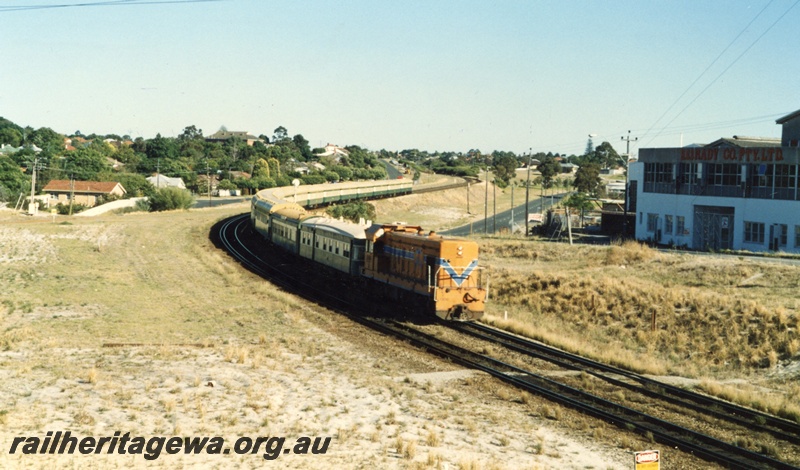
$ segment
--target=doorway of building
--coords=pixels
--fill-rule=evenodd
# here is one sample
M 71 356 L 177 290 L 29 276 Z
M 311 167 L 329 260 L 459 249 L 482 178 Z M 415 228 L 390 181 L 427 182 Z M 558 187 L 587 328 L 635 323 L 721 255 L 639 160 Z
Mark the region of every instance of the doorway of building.
M 694 216 L 693 247 L 698 250 L 717 251 L 733 248 L 734 207 L 710 206 L 698 206 L 694 206 Z

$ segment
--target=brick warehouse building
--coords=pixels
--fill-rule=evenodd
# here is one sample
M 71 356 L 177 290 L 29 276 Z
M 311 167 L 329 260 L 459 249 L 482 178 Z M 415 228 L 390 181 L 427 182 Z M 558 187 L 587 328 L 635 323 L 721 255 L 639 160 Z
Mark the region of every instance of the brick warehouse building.
M 782 139 L 742 137 L 723 138 L 707 145 L 676 148 L 654 148 L 640 149 L 638 162 L 631 163 L 629 175 L 629 211 L 635 215 L 635 238 L 700 250 L 718 250 L 779 251 L 800 253 L 800 192 L 798 186 L 800 158 L 800 109 L 775 121 L 782 126 Z

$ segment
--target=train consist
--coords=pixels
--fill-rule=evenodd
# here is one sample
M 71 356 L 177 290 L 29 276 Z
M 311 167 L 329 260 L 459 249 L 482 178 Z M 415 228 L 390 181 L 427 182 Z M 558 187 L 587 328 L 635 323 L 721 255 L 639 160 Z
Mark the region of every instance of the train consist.
M 442 237 L 432 232 L 426 233 L 419 227 L 400 223 L 384 224 L 362 223 L 356 224 L 309 214 L 302 205 L 290 200 L 294 197 L 284 188 L 263 190 L 253 197 L 251 205 L 251 222 L 255 230 L 276 246 L 307 259 L 351 276 L 359 292 L 394 306 L 398 310 L 413 310 L 427 316 L 434 315 L 446 320 L 472 321 L 481 317 L 484 311 L 487 291 L 483 283 L 482 270 L 478 265 L 478 245 L 468 240 Z M 341 185 L 319 185 L 303 187 L 299 201 L 306 203 L 322 194 L 323 199 L 338 193 L 340 200 L 359 198 L 385 197 L 410 192 L 410 185 L 393 181 L 352 183 L 346 188 Z

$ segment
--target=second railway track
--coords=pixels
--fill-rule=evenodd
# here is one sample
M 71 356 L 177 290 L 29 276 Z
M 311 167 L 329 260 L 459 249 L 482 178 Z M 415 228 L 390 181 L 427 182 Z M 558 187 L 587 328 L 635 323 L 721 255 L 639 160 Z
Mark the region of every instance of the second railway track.
M 544 376 L 522 367 L 465 348 L 423 332 L 417 328 L 391 320 L 369 318 L 371 306 L 358 305 L 344 295 L 341 285 L 324 291 L 308 280 L 298 259 L 287 255 L 276 254 L 258 244 L 253 244 L 247 214 L 225 220 L 215 226 L 212 239 L 250 270 L 289 290 L 301 293 L 308 298 L 346 315 L 358 322 L 383 333 L 401 338 L 419 347 L 467 367 L 483 371 L 519 388 L 547 398 L 628 430 L 640 433 L 651 439 L 729 468 L 796 469 L 798 433 L 793 423 L 664 384 L 618 369 L 550 348 L 537 346 L 527 340 L 476 324 L 461 324 L 454 326 L 465 335 L 482 336 L 482 341 L 491 341 L 517 353 L 543 360 L 545 354 L 551 355 L 549 361 L 560 361 L 560 367 L 582 371 L 621 387 L 639 387 L 639 392 L 654 399 L 663 400 L 674 406 L 686 406 L 694 413 L 710 409 L 715 419 L 731 418 L 726 421 L 739 426 L 764 426 L 758 432 L 767 433 L 788 446 L 779 453 L 782 459 L 764 452 L 750 450 L 685 426 L 668 421 Z

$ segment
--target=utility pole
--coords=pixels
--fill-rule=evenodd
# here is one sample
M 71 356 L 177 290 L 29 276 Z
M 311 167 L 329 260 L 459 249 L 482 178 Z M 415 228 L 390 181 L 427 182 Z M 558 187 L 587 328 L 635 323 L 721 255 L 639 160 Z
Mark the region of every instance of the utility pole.
M 485 174 L 485 194 L 484 215 L 484 235 L 488 234 L 488 185 L 489 175 L 488 160 L 487 160 L 485 168 L 486 169 Z
M 495 234 L 496 232 L 496 184 L 493 184 L 493 232 L 491 233 Z
M 209 207 L 213 206 L 212 205 L 211 196 L 211 184 L 209 166 L 208 162 L 208 158 L 206 158 L 206 165 L 207 187 L 207 194 L 209 203 Z
M 532 146 L 529 150 L 529 154 L 527 168 L 526 196 L 525 197 L 525 237 L 529 236 L 529 202 L 530 180 L 531 163 L 532 151 Z
M 515 181 L 512 181 L 511 186 L 511 218 L 509 228 L 510 234 L 512 234 L 513 236 L 514 218 L 514 191 Z
M 630 132 L 629 129 L 627 137 L 623 136 L 622 135 L 621 140 L 626 141 L 626 153 L 624 158 L 625 168 L 625 196 L 623 208 L 624 217 L 623 220 L 623 237 L 625 237 L 627 233 L 628 206 L 629 194 L 629 190 L 628 169 L 630 157 L 630 141 L 638 142 L 638 137 L 631 139 Z
M 74 192 L 74 177 L 72 174 L 70 177 L 70 197 L 69 214 L 70 216 L 74 213 L 73 212 Z
M 34 158 L 32 168 L 31 189 L 31 193 L 28 211 L 29 215 L 35 215 L 36 211 L 34 196 L 35 197 L 36 173 L 38 162 L 38 158 Z

